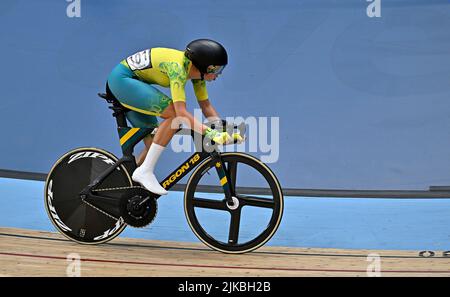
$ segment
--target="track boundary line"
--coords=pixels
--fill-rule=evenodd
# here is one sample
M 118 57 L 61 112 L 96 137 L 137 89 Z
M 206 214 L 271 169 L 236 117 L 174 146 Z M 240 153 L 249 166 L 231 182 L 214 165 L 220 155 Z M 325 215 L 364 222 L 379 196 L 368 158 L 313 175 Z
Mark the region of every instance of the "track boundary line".
M 183 267 L 196 268 L 225 269 L 255 270 L 297 271 L 302 272 L 327 272 L 350 273 L 366 273 L 366 270 L 320 269 L 296 268 L 287 268 L 265 267 L 255 267 L 225 266 L 206 265 L 190 264 L 181 264 L 165 263 L 147 262 L 125 261 L 113 260 L 109 260 L 82 258 L 79 261 L 86 262 L 106 263 L 115 264 L 144 265 L 153 266 Z M 8 256 L 36 258 L 46 259 L 61 260 L 67 261 L 67 258 L 63 257 L 55 256 L 38 255 L 26 254 L 6 253 L 0 252 L 0 255 Z M 430 274 L 437 273 L 441 274 L 446 273 L 450 274 L 450 270 L 446 271 L 433 270 L 427 271 L 423 271 L 413 270 L 409 271 L 403 270 L 387 270 L 380 273 L 419 273 Z
M 368 255 L 342 254 L 336 254 L 314 253 L 301 253 L 279 252 L 253 251 L 252 254 L 277 255 L 295 256 L 334 257 L 343 257 L 366 258 Z M 173 250 L 184 250 L 188 251 L 209 252 L 215 252 L 209 249 L 195 248 L 182 247 L 166 246 L 144 245 L 138 244 L 116 243 L 106 243 L 101 246 L 120 246 L 142 248 L 162 249 Z M 35 239 L 64 242 L 68 243 L 72 243 L 71 241 L 66 239 L 61 238 L 50 238 L 37 236 L 16 234 L 4 233 L 0 233 L 0 236 L 16 237 L 21 238 L 31 239 Z M 411 256 L 382 255 L 381 255 L 380 254 L 380 258 L 395 259 L 450 259 L 450 257 L 438 256 L 429 257 Z

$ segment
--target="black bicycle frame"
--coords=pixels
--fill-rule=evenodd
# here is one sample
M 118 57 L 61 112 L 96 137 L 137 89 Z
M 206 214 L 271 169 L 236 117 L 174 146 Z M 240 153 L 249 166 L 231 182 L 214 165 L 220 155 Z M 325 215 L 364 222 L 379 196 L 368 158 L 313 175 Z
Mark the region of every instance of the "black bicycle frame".
M 108 201 L 116 201 L 117 199 L 94 194 L 95 188 L 111 174 L 115 170 L 122 164 L 131 175 L 137 167 L 133 151 L 136 145 L 147 136 L 156 132 L 157 127 L 149 128 L 132 128 L 127 125 L 125 114 L 128 111 L 116 99 L 107 94 L 98 94 L 112 104 L 109 108 L 113 110 L 113 115 L 116 120 L 117 126 L 123 157 L 102 173 L 90 184 L 80 192 L 81 199 L 93 198 Z M 199 164 L 207 158 L 211 157 L 217 172 L 225 194 L 226 200 L 229 205 L 233 204 L 232 196 L 235 194 L 234 189 L 229 183 L 230 177 L 224 165 L 219 151 L 211 143 L 207 144 L 203 143 L 204 138 L 192 130 L 182 129 L 180 128 L 177 133 L 181 131 L 186 132 L 192 136 L 196 148 L 196 152 L 165 178 L 161 184 L 164 189 L 169 190 L 180 180 Z M 161 196 L 153 193 L 152 193 L 157 200 Z
M 233 197 L 232 188 L 229 184 L 230 178 L 222 160 L 220 153 L 216 151 L 208 152 L 204 150 L 193 154 L 176 169 L 172 172 L 162 181 L 161 186 L 167 190 L 169 190 L 200 163 L 210 156 L 218 174 L 219 179 L 224 191 L 227 202 L 231 205 L 233 204 L 232 195 Z M 114 201 L 115 198 L 101 196 L 94 194 L 95 188 L 111 174 L 117 168 L 123 164 L 127 169 L 127 170 L 132 169 L 132 171 L 127 171 L 131 174 L 136 168 L 135 158 L 134 157 L 131 149 L 131 155 L 124 156 L 103 172 L 88 186 L 80 193 L 82 199 L 91 198 Z M 152 193 L 157 200 L 160 196 L 159 195 Z M 144 133 L 140 140 L 146 136 Z

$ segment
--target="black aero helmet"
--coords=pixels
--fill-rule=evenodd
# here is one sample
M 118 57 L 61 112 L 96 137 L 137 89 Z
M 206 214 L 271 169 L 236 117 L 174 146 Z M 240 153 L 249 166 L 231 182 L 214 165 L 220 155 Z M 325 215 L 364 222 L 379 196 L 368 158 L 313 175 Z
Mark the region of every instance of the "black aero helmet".
M 222 45 L 215 41 L 207 39 L 198 39 L 191 42 L 186 46 L 185 55 L 198 69 L 202 75 L 208 73 L 220 73 L 223 69 L 223 67 L 217 68 L 217 70 L 209 71 L 208 66 L 223 66 L 227 65 L 228 59 L 227 53 L 225 49 Z

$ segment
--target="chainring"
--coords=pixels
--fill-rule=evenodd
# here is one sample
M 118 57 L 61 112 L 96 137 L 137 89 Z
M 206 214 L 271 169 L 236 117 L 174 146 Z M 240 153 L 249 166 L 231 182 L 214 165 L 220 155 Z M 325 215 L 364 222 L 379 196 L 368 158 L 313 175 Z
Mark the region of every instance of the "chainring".
M 130 225 L 130 226 L 139 228 L 144 227 L 148 225 L 153 221 L 156 216 L 157 212 L 157 201 L 152 193 L 142 188 L 131 188 L 124 193 L 120 199 L 119 210 L 120 208 L 120 214 L 126 224 Z

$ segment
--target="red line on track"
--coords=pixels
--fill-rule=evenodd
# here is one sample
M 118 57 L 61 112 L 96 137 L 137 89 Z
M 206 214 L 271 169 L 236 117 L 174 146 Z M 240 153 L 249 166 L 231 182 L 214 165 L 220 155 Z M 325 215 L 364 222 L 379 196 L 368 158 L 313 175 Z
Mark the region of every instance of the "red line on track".
M 314 272 L 341 272 L 343 273 L 348 272 L 348 273 L 352 272 L 363 273 L 367 270 L 348 270 L 326 269 L 281 268 L 271 267 L 251 267 L 229 266 L 196 265 L 194 264 L 180 264 L 162 263 L 146 262 L 142 262 L 111 260 L 92 259 L 86 258 L 81 258 L 80 261 L 87 262 L 96 262 L 103 263 L 122 264 L 143 265 L 162 266 L 179 267 L 202 268 L 227 269 L 259 270 L 293 271 Z M 68 259 L 64 257 L 54 256 L 38 255 L 26 254 L 6 253 L 0 252 L 0 255 L 23 257 L 38 258 L 47 259 L 64 260 Z M 436 270 L 430 271 L 413 271 L 391 270 L 386 271 L 381 271 L 381 273 L 450 273 L 450 271 L 440 271 Z

